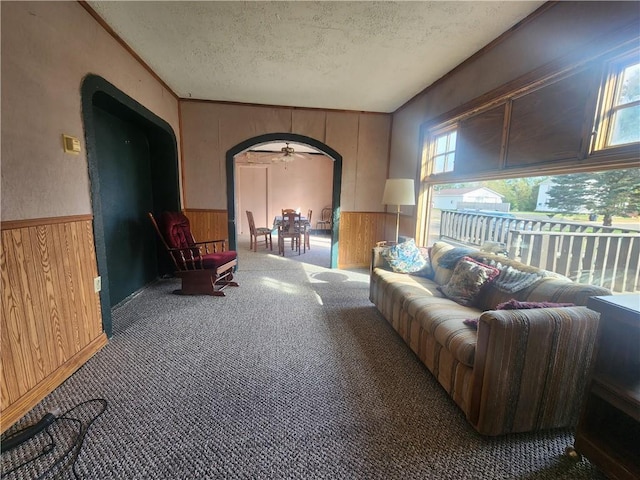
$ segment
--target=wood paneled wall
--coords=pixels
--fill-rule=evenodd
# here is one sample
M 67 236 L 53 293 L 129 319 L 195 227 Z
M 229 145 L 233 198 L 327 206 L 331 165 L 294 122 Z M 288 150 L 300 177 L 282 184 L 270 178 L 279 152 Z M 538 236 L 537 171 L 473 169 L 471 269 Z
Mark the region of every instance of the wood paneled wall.
M 192 209 L 185 209 L 184 212 L 189 219 L 192 233 L 197 241 L 202 241 L 218 239 L 226 239 L 228 242 L 228 216 L 226 210 Z
M 1 374 L 0 403 L 2 414 L 2 431 L 7 429 L 74 372 L 107 342 L 102 326 L 99 294 L 94 292 L 94 278 L 98 276 L 92 225 L 92 216 L 82 216 L 7 222 L 2 222 L 0 262 L 2 294 L 1 343 L 2 370 Z
M 379 241 L 392 238 L 386 238 L 385 229 L 385 224 L 388 220 L 389 215 L 385 213 L 375 212 L 342 212 L 340 218 L 339 242 L 338 257 L 338 264 L 340 268 L 364 267 L 370 264 L 372 247 Z M 395 222 L 393 234 L 395 237 Z

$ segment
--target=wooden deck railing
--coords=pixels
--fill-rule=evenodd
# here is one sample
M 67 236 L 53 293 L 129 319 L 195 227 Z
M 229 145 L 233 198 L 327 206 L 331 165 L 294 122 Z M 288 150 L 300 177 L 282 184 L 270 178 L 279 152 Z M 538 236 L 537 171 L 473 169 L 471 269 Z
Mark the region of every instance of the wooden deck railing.
M 481 246 L 489 241 L 502 244 L 509 253 L 509 257 L 527 264 L 565 275 L 575 281 L 606 287 L 616 293 L 640 291 L 640 230 L 548 220 L 535 220 L 504 217 L 475 213 L 451 211 L 441 211 L 440 238 L 447 239 L 466 245 Z

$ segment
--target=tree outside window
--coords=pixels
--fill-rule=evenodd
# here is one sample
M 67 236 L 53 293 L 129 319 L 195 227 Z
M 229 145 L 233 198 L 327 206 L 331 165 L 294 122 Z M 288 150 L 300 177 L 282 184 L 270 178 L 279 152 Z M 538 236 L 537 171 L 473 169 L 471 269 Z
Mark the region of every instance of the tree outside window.
M 603 215 L 603 226 L 611 226 L 613 216 L 636 216 L 640 211 L 640 169 L 625 169 L 601 172 L 573 174 L 553 177 L 554 184 L 548 193 L 549 197 L 548 206 L 560 212 L 573 212 L 586 211 L 596 215 Z

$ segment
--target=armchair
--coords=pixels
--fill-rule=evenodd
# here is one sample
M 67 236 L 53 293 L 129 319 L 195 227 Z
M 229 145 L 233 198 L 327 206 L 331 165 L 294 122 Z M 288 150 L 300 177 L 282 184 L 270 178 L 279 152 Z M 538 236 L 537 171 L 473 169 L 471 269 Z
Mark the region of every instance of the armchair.
M 196 242 L 191 232 L 188 218 L 182 212 L 163 212 L 157 221 L 150 211 L 149 217 L 168 254 L 171 258 L 176 269 L 175 275 L 182 279 L 182 288 L 173 293 L 187 295 L 202 295 L 225 296 L 223 289 L 228 286 L 239 286 L 233 279 L 233 271 L 237 264 L 237 251 L 226 250 L 226 240 L 212 240 L 200 242 Z

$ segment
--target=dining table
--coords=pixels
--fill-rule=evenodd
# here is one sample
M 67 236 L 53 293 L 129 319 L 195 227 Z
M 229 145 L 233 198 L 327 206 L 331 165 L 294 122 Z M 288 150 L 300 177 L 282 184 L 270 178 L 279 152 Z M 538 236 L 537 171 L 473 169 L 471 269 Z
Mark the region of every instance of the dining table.
M 273 222 L 273 226 L 272 230 L 277 230 L 282 223 L 283 218 L 282 215 L 276 215 L 274 218 Z M 304 230 L 308 227 L 310 227 L 310 223 L 307 217 L 303 216 L 300 216 L 300 225 Z

